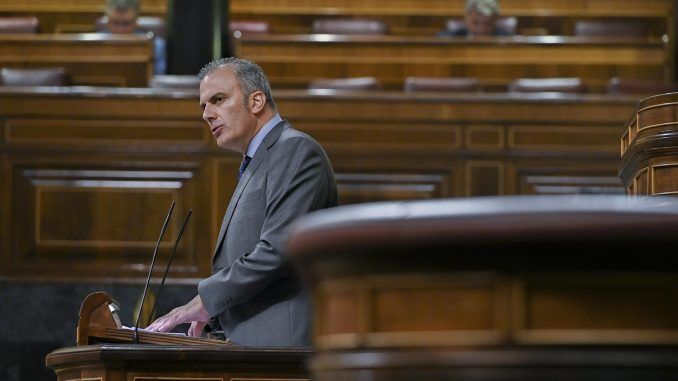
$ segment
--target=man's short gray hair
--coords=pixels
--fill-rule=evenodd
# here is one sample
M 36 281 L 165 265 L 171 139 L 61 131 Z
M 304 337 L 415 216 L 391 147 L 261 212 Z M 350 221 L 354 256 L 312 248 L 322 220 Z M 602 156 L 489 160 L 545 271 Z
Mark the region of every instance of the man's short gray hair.
M 244 97 L 245 106 L 247 107 L 247 100 L 252 93 L 256 91 L 262 91 L 265 95 L 267 104 L 273 109 L 277 111 L 277 107 L 273 99 L 269 82 L 262 68 L 254 62 L 244 59 L 233 57 L 219 59 L 211 62 L 204 66 L 199 72 L 198 77 L 202 80 L 217 69 L 224 68 L 228 68 L 232 69 L 237 79 Z
M 475 11 L 485 16 L 495 16 L 499 15 L 499 7 L 498 0 L 467 0 L 466 7 L 467 12 L 471 11 Z
M 126 11 L 130 9 L 134 10 L 134 12 L 138 15 L 140 11 L 140 4 L 139 0 L 107 0 L 107 5 L 106 7 L 107 11 Z

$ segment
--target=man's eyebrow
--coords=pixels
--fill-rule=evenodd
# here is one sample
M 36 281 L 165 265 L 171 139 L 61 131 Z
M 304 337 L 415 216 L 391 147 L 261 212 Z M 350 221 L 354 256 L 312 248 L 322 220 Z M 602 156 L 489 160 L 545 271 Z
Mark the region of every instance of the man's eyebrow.
M 212 103 L 212 104 L 216 102 L 215 98 L 219 97 L 217 96 L 222 96 L 225 94 L 222 92 L 218 92 L 216 93 L 210 97 L 209 97 L 207 102 Z M 200 106 L 203 110 L 206 106 L 206 102 L 200 102 Z

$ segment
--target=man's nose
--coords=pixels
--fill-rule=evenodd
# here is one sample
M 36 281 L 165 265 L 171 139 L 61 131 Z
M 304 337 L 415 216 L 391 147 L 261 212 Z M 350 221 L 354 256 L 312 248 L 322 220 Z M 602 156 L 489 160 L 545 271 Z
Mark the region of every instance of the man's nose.
M 213 108 L 212 109 L 211 105 L 207 104 L 203 111 L 203 116 L 202 114 L 203 119 L 209 123 L 212 120 L 214 120 L 215 116 Z

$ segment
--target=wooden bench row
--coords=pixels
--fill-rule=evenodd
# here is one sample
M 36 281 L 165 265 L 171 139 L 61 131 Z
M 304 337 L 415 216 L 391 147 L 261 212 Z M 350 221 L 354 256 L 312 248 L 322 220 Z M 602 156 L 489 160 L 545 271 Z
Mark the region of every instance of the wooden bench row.
M 200 116 L 196 92 L 171 92 L 149 89 L 57 88 L 0 88 L 0 211 L 0 231 L 5 239 L 0 242 L 0 276 L 63 278 L 137 277 L 145 274 L 148 256 L 157 237 L 158 227 L 171 201 L 176 200 L 179 216 L 192 207 L 194 216 L 174 263 L 174 279 L 197 279 L 209 273 L 209 257 L 229 196 L 235 187 L 239 155 L 218 149 Z M 494 94 L 461 95 L 388 93 L 333 93 L 291 90 L 274 92 L 282 116 L 319 140 L 328 152 L 338 178 L 341 203 L 493 195 L 624 192 L 617 174 L 619 166 L 619 141 L 627 117 L 637 102 L 635 98 L 594 95 L 549 96 Z M 166 237 L 176 236 L 179 223 L 172 223 Z M 162 245 L 169 250 L 171 237 Z
M 393 34 L 408 34 L 431 35 L 442 27 L 446 18 L 459 17 L 464 13 L 465 0 L 433 0 L 424 2 L 415 0 L 400 0 L 384 2 L 376 0 L 356 1 L 330 0 L 308 1 L 282 0 L 255 1 L 245 0 L 229 0 L 231 20 L 264 20 L 270 23 L 276 33 L 309 33 L 312 20 L 319 17 L 377 17 L 390 23 Z M 507 16 L 516 16 L 528 26 L 543 27 L 554 19 L 567 25 L 572 19 L 593 18 L 621 18 L 643 20 L 652 28 L 652 33 L 661 35 L 673 29 L 675 4 L 670 0 L 655 0 L 639 2 L 634 0 L 582 0 L 578 1 L 558 0 L 540 1 L 502 0 L 501 13 Z M 38 17 L 45 32 L 67 32 L 91 30 L 94 20 L 102 14 L 106 0 L 89 0 L 65 2 L 58 0 L 16 0 L 0 4 L 0 15 L 34 15 Z M 167 12 L 167 0 L 148 0 L 142 2 L 142 14 L 161 16 Z
M 600 89 L 613 77 L 666 81 L 673 81 L 673 60 L 665 43 L 658 41 L 584 37 L 513 37 L 470 40 L 455 38 L 376 36 L 369 37 L 324 35 L 263 35 L 259 36 L 244 36 L 236 41 L 237 55 L 258 62 L 268 74 L 274 87 L 305 87 L 312 79 L 370 76 L 375 76 L 388 88 L 401 88 L 407 76 L 446 77 L 478 77 L 486 88 L 502 90 L 511 79 L 527 77 L 580 77 L 594 89 Z M 152 42 L 145 36 L 125 35 L 75 34 L 49 35 L 0 35 L 0 67 L 36 67 L 61 66 L 66 68 L 74 85 L 95 85 L 145 87 L 152 74 Z
M 153 72 L 153 43 L 149 37 L 141 35 L 72 34 L 20 34 L 16 35 L 0 34 L 0 67 L 22 67 L 27 68 L 60 67 L 65 68 L 73 85 L 125 86 L 134 87 L 146 87 Z
M 407 76 L 436 77 L 478 77 L 484 87 L 504 91 L 508 83 L 515 78 L 564 77 L 580 77 L 594 89 L 600 90 L 613 77 L 662 81 L 673 81 L 673 58 L 666 44 L 661 41 L 596 37 L 557 37 L 553 36 L 531 37 L 508 37 L 479 39 L 422 37 L 309 35 L 245 35 L 236 40 L 236 55 L 256 61 L 262 66 L 275 86 L 303 87 L 316 78 L 330 78 L 374 76 L 387 87 L 401 88 Z

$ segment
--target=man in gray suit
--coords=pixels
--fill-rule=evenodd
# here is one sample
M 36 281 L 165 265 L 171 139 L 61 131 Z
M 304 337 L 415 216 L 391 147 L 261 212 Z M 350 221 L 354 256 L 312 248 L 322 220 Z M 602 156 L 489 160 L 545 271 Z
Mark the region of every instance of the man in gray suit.
M 310 344 L 311 309 L 309 296 L 292 270 L 285 256 L 289 225 L 297 217 L 312 211 L 337 205 L 337 189 L 331 165 L 321 146 L 309 136 L 294 129 L 278 115 L 265 74 L 258 65 L 243 59 L 229 58 L 210 63 L 200 71 L 200 104 L 203 110 L 203 117 L 220 147 L 244 154 L 237 187 L 231 199 L 222 224 L 213 259 L 213 275 L 199 283 L 197 296 L 190 302 L 157 319 L 148 329 L 165 333 L 181 323 L 192 323 L 187 334 L 199 337 L 212 317 L 217 319 L 225 334 L 235 344 L 259 346 L 300 346 Z

